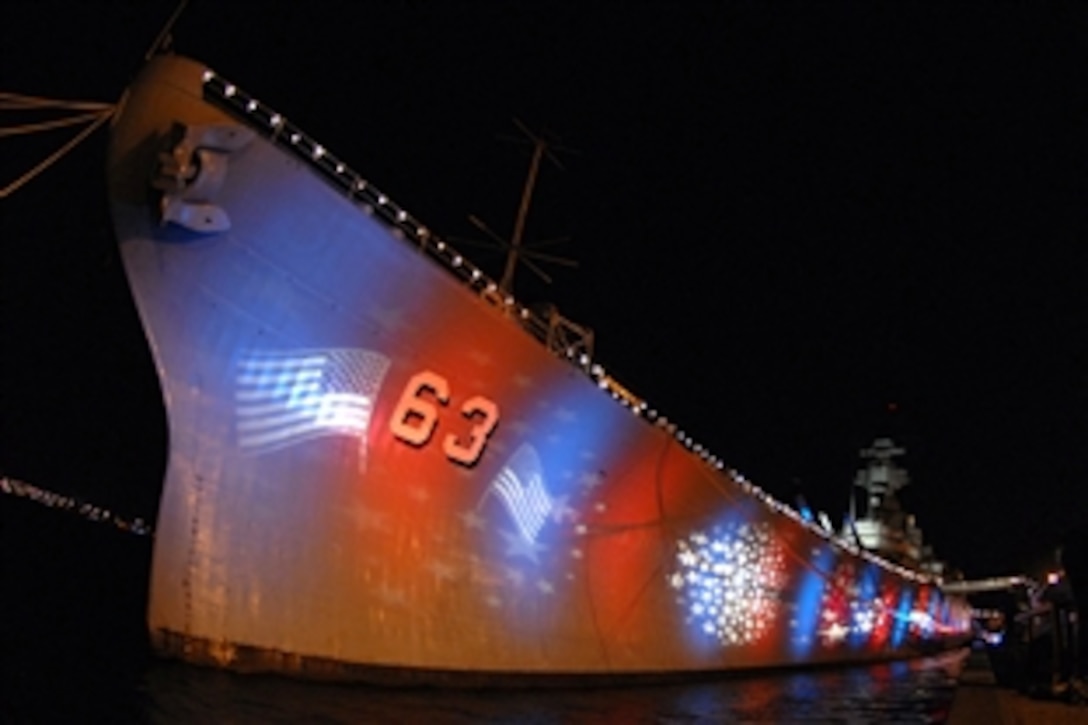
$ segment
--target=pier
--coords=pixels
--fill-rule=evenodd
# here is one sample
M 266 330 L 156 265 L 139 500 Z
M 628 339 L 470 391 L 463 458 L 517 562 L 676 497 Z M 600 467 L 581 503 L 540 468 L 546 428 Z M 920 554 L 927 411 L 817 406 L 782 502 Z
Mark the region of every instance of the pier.
M 1068 572 L 1048 574 L 1045 583 L 1018 576 L 958 583 L 961 592 L 982 597 L 988 608 L 975 610 L 973 615 L 977 638 L 960 674 L 948 722 L 953 724 L 982 722 L 1008 724 L 1088 723 L 1088 695 L 1082 627 Z
M 1001 684 L 995 675 L 987 652 L 983 650 L 972 650 L 961 674 L 947 723 L 951 725 L 972 725 L 976 723 L 986 723 L 992 725 L 1088 725 L 1088 702 L 1075 703 L 1061 700 L 1032 697 L 1012 687 Z

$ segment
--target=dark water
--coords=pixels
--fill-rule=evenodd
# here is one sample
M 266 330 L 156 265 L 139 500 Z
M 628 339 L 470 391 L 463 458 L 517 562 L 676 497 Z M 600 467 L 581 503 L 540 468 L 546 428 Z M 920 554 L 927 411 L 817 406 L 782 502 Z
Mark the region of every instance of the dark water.
M 947 717 L 963 653 L 873 666 L 718 679 L 679 684 L 575 690 L 485 690 L 400 689 L 299 682 L 272 676 L 242 676 L 158 660 L 149 654 L 143 627 L 150 539 L 132 536 L 22 501 L 0 500 L 0 543 L 3 583 L 0 621 L 0 722 L 150 722 L 155 723 L 219 722 L 406 723 L 492 723 L 943 722 Z
M 396 689 L 297 682 L 276 677 L 242 676 L 149 659 L 139 671 L 117 679 L 101 676 L 93 661 L 84 661 L 41 684 L 28 700 L 14 713 L 16 721 L 73 722 L 83 721 L 174 723 L 196 722 L 327 723 L 383 722 L 398 723 L 592 723 L 833 722 L 856 723 L 899 722 L 931 723 L 945 721 L 950 706 L 958 657 L 949 657 L 865 668 L 763 677 L 737 678 L 678 685 L 584 690 L 526 691 L 459 691 L 424 689 Z
M 866 668 L 764 677 L 737 678 L 680 685 L 557 691 L 501 691 L 395 690 L 353 686 L 335 686 L 293 682 L 271 677 L 242 677 L 175 664 L 153 663 L 143 674 L 139 684 L 140 712 L 153 722 L 174 722 L 219 719 L 241 722 L 350 722 L 519 723 L 864 722 L 941 722 L 946 718 L 954 688 L 954 674 L 959 658 L 944 658 Z

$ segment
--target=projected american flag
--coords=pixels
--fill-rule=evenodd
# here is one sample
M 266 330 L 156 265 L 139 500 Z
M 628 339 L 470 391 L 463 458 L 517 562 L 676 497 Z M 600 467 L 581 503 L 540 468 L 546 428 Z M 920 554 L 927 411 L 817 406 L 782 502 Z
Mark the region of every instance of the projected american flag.
M 493 493 L 499 497 L 522 537 L 529 542 L 534 542 L 553 507 L 553 502 L 544 485 L 540 460 L 532 446 L 523 443 L 517 450 L 489 486 L 488 493 Z
M 249 354 L 238 362 L 235 381 L 236 425 L 238 445 L 254 453 L 264 453 L 323 436 L 352 436 L 359 439 L 360 466 L 365 466 L 366 436 L 375 400 L 389 365 L 389 358 L 376 352 L 360 349 L 321 349 L 284 352 L 260 351 Z

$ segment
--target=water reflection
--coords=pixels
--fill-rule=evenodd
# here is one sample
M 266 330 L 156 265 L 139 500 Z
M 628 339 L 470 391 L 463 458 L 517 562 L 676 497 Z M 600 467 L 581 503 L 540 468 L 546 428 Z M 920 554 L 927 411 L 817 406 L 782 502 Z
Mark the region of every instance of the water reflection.
M 142 681 L 141 696 L 147 722 L 169 723 L 211 720 L 237 722 L 293 723 L 415 722 L 444 723 L 526 723 L 548 725 L 554 723 L 743 722 L 942 722 L 947 716 L 964 652 L 932 658 L 853 668 L 704 680 L 690 683 L 647 686 L 549 690 L 455 690 L 424 688 L 393 688 L 301 682 L 270 676 L 244 676 L 168 662 L 150 662 Z

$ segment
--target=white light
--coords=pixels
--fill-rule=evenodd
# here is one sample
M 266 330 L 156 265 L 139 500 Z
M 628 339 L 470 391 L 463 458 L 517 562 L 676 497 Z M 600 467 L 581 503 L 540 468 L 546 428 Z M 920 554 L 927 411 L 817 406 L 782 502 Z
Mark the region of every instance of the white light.
M 493 282 L 489 282 L 486 287 L 487 292 L 492 293 L 496 291 L 497 287 L 497 285 Z
M 477 269 L 473 269 L 471 274 L 473 282 L 477 280 L 482 276 L 481 272 Z
M 504 301 L 507 306 L 511 306 L 514 302 L 514 298 L 511 296 L 507 296 Z
M 232 84 L 228 84 L 224 90 L 224 94 L 228 97 L 232 97 L 236 94 L 237 90 L 236 86 Z
M 252 99 L 246 104 L 247 111 L 252 112 L 256 110 L 258 106 L 257 101 Z
M 283 123 L 283 118 L 280 114 L 276 113 L 271 116 L 269 122 L 274 127 L 280 127 Z
M 429 237 L 429 231 L 424 227 L 419 227 L 415 230 L 418 237 L 425 239 Z
M 296 132 L 291 134 L 290 138 L 290 142 L 293 144 L 297 144 L 301 138 L 300 134 Z
M 407 213 L 403 210 L 399 210 L 396 215 L 397 222 L 404 222 L 407 218 Z
M 590 360 L 588 354 L 583 353 L 579 359 L 580 364 L 584 366 L 589 364 Z
M 312 154 L 314 159 L 319 159 L 325 155 L 325 151 L 324 147 L 320 145 L 316 145 L 313 150 Z
M 366 181 L 362 179 L 358 179 L 355 183 L 356 190 L 361 191 L 365 189 L 367 185 Z
M 387 197 L 383 194 L 379 194 L 377 201 L 377 202 L 379 206 L 384 205 L 388 202 L 388 197 Z
M 446 246 L 444 242 L 445 241 L 439 240 L 436 244 L 436 249 L 439 251 L 444 251 Z
M 336 173 L 338 174 L 342 174 L 345 170 L 345 165 L 342 163 L 338 163 L 336 167 Z
M 215 76 L 214 72 L 207 68 L 203 73 L 202 79 L 204 83 L 211 81 Z
M 463 261 L 461 255 L 455 255 L 451 262 L 454 267 L 460 267 Z

